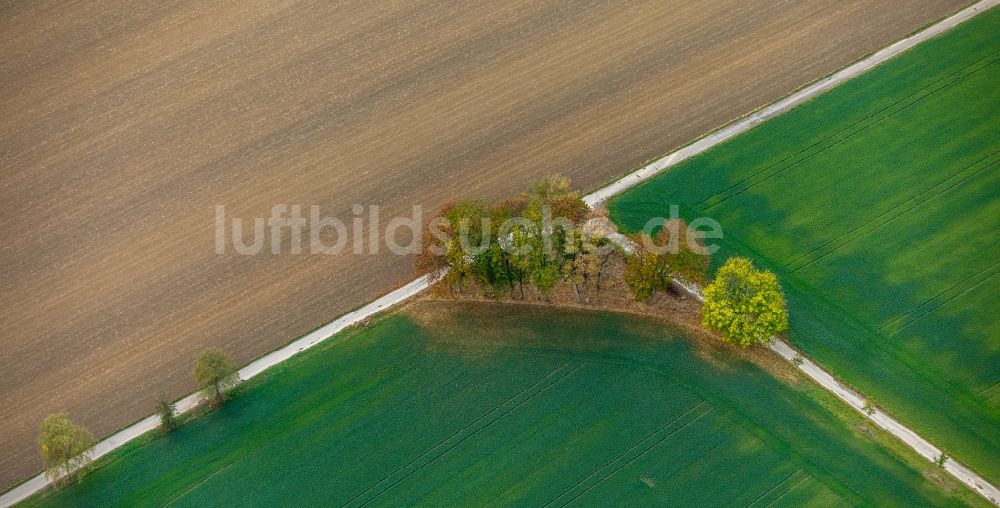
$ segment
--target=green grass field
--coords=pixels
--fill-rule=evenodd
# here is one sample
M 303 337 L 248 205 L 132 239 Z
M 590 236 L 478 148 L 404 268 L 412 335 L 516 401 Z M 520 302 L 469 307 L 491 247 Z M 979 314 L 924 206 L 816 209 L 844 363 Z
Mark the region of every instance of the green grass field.
M 445 506 L 519 503 L 545 506 L 644 503 L 699 505 L 929 505 L 982 504 L 982 500 L 906 449 L 886 449 L 894 443 L 813 384 L 797 378 L 786 383 L 728 352 L 708 350 L 647 318 L 526 306 L 425 303 L 350 331 L 268 373 L 219 410 L 195 420 L 171 434 L 123 449 L 79 484 L 31 501 L 36 505 L 344 505 L 350 506 L 415 504 Z
M 686 218 L 709 216 L 721 222 L 726 236 L 716 263 L 733 254 L 747 255 L 778 274 L 787 292 L 791 317 L 791 338 L 796 345 L 944 449 L 995 482 L 1000 482 L 1000 283 L 1000 43 L 1000 9 L 995 9 L 800 107 L 683 164 L 614 200 L 610 207 L 613 219 L 628 229 L 641 229 L 649 217 L 665 215 L 668 204 L 680 204 Z

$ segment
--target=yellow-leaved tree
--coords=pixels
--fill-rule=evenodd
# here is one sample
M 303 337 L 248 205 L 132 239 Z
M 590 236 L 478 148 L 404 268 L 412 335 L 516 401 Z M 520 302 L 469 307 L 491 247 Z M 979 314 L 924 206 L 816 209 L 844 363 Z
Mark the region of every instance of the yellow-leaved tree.
M 772 336 L 786 331 L 788 327 L 788 317 L 785 299 L 777 278 L 772 272 L 756 269 L 750 260 L 742 257 L 732 257 L 718 270 L 715 280 L 704 289 L 705 300 L 702 311 L 702 324 L 708 329 L 720 332 L 727 341 L 746 347 L 769 342 Z
M 67 415 L 59 413 L 48 416 L 42 423 L 39 438 L 39 447 L 46 474 L 54 484 L 59 485 L 73 481 L 84 474 L 91 459 L 92 448 L 96 442 L 92 434 L 83 427 L 72 423 Z

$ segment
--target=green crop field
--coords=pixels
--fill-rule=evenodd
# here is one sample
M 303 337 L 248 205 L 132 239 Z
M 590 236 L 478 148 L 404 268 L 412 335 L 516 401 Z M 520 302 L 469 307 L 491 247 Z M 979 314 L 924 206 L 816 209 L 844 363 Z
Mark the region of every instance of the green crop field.
M 788 384 L 727 351 L 705 348 L 648 318 L 527 306 L 422 303 L 343 334 L 268 373 L 221 409 L 194 420 L 172 434 L 121 450 L 81 483 L 30 501 L 42 505 L 244 505 L 249 504 L 404 505 L 458 506 L 520 502 L 533 505 L 649 503 L 716 506 L 721 504 L 752 505 L 932 505 L 981 504 L 982 500 L 906 449 L 886 449 L 894 443 L 786 365 Z
M 778 274 L 787 292 L 791 317 L 790 337 L 796 345 L 938 445 L 996 483 L 1000 479 L 1000 230 L 1000 11 L 995 9 L 800 107 L 683 164 L 612 201 L 612 218 L 627 229 L 641 229 L 650 217 L 665 215 L 668 204 L 679 204 L 686 219 L 705 216 L 719 220 L 725 235 L 716 263 L 733 254 L 747 255 Z

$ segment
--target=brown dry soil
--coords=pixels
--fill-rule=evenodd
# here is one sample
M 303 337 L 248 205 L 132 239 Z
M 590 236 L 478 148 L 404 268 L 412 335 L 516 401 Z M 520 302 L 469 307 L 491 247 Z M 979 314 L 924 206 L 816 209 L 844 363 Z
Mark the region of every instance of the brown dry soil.
M 213 205 L 224 204 L 230 216 L 264 217 L 275 203 L 322 205 L 324 214 L 350 218 L 351 204 L 381 205 L 383 219 L 409 210 L 414 203 L 434 207 L 448 197 L 509 195 L 539 175 L 560 172 L 591 189 L 670 149 L 792 91 L 969 3 L 965 0 L 888 0 L 528 1 L 248 1 L 2 0 L 0 4 L 0 303 L 0 490 L 39 470 L 34 437 L 43 415 L 63 410 L 100 437 L 150 412 L 157 393 L 176 397 L 192 389 L 191 364 L 198 350 L 217 345 L 243 364 L 407 279 L 413 260 L 395 255 L 215 255 Z

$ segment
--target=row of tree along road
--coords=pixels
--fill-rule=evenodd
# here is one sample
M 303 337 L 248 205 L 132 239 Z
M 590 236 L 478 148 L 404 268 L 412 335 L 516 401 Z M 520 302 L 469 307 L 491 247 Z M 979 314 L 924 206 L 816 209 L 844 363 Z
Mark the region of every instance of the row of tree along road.
M 42 423 L 39 438 L 39 448 L 46 474 L 57 487 L 79 480 L 88 470 L 91 463 L 90 453 L 96 441 L 91 433 L 82 426 L 74 424 L 65 413 L 49 415 Z M 237 386 L 239 381 L 235 364 L 225 353 L 217 349 L 208 349 L 201 352 L 196 361 L 193 372 L 194 378 L 205 397 L 201 410 L 210 410 L 224 403 L 228 392 Z M 155 411 L 160 420 L 160 431 L 164 433 L 172 431 L 184 423 L 177 413 L 175 403 L 161 396 L 155 405 Z

